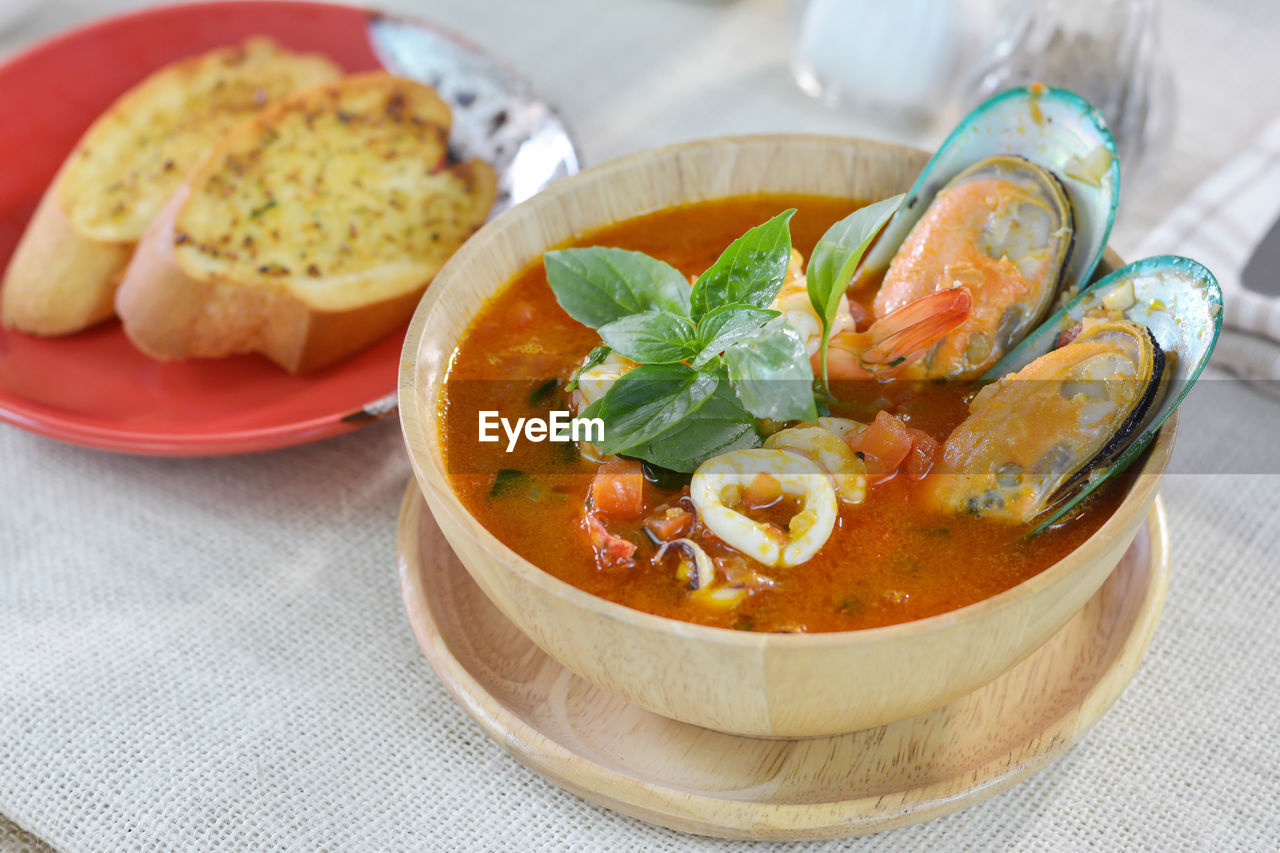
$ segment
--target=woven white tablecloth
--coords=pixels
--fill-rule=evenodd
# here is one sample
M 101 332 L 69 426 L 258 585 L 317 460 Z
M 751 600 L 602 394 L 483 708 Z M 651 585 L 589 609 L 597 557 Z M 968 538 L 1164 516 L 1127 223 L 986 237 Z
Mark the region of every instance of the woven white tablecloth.
M 422 657 L 406 622 L 397 586 L 394 539 L 397 508 L 410 474 L 396 423 L 388 421 L 340 438 L 262 455 L 190 460 L 131 457 L 72 447 L 0 424 L 0 815 L 0 851 L 235 850 L 717 850 L 744 847 L 659 829 L 586 803 L 518 765 L 456 706 Z M 1280 843 L 1280 460 L 1276 449 L 1280 404 L 1217 369 L 1184 405 L 1175 468 L 1164 489 L 1172 532 L 1172 579 L 1165 611 L 1146 660 L 1115 706 L 1078 746 L 1042 773 L 985 803 L 930 823 L 850 842 L 790 845 L 793 850 L 1278 850 Z M 535 77 L 576 129 L 587 164 L 663 142 L 719 133 L 788 129 L 868 134 L 881 130 L 799 96 L 785 72 L 787 2 L 645 0 L 439 3 L 395 3 L 458 29 Z M 1280 11 L 1274 3 L 1165 2 L 1165 45 L 1170 56 L 1198 58 L 1178 64 L 1179 126 L 1159 172 L 1128 196 L 1114 243 L 1124 255 L 1180 200 L 1280 113 Z M 48 5 L 23 31 L 0 38 L 0 53 L 110 8 L 101 0 Z

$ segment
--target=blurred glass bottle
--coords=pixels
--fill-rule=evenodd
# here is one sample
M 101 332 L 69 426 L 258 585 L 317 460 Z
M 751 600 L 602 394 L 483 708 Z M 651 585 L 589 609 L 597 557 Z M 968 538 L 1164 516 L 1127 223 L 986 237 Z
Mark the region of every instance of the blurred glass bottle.
M 975 0 L 804 0 L 798 6 L 798 33 L 791 67 L 802 90 L 832 107 L 846 108 L 905 125 L 923 125 L 933 120 L 956 93 L 955 83 L 971 28 L 971 16 L 967 14 Z
M 1172 126 L 1173 95 L 1171 78 L 1158 50 L 1157 0 L 1005 0 L 995 34 L 972 71 L 966 89 L 967 106 L 974 106 L 999 91 L 1036 81 L 1077 92 L 1101 111 L 1116 139 L 1125 187 L 1150 173 L 1168 141 Z

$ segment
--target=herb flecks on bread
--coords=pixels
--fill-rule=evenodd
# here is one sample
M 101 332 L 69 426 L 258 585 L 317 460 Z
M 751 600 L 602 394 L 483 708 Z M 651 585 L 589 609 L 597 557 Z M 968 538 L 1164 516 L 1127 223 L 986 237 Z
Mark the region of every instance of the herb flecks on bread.
M 325 57 L 285 52 L 269 38 L 253 38 L 238 46 L 222 48 L 169 67 L 126 95 L 90 128 L 71 158 L 60 187 L 63 206 L 76 229 L 93 239 L 136 242 L 170 195 L 219 138 L 258 113 L 271 102 L 318 83 L 337 79 L 341 71 Z
M 237 46 L 221 48 L 161 68 L 120 97 L 85 133 L 46 192 L 8 266 L 0 294 L 0 318 L 4 326 L 35 334 L 60 335 L 78 331 L 112 316 L 114 291 L 136 244 L 162 206 L 220 137 L 256 114 L 270 102 L 298 90 L 340 78 L 341 70 L 323 56 L 290 52 L 262 37 Z
M 223 138 L 147 234 L 123 284 L 117 303 L 128 334 L 141 349 L 160 358 L 210 357 L 257 350 L 293 371 L 310 370 L 361 349 L 405 321 L 425 286 L 453 252 L 486 219 L 496 192 L 496 174 L 482 161 L 454 165 L 448 161 L 449 109 L 429 87 L 382 73 L 370 73 L 312 89 L 279 102 Z

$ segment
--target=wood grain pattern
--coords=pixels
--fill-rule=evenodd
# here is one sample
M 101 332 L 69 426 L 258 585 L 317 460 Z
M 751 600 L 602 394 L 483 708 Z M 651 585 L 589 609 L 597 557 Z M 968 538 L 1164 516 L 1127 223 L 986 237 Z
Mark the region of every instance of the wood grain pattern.
M 415 476 L 432 514 L 464 566 L 506 617 L 563 666 L 628 701 L 665 716 L 726 733 L 764 737 L 809 737 L 849 732 L 911 717 L 955 700 L 994 679 L 1045 642 L 1085 604 L 1114 569 L 1148 514 L 1173 445 L 1173 420 L 1166 425 L 1121 507 L 1088 541 L 1054 566 L 1005 592 L 954 612 L 874 630 L 815 635 L 782 635 L 727 631 L 663 619 L 594 597 L 547 574 L 503 545 L 466 511 L 452 491 L 441 448 L 436 412 L 448 362 L 460 337 L 480 307 L 544 250 L 606 224 L 684 202 L 759 192 L 796 192 L 875 200 L 906 189 L 926 159 L 921 151 L 879 143 L 831 137 L 784 135 L 703 140 L 650 151 L 599 166 L 562 181 L 491 221 L 457 252 L 429 288 L 410 325 L 402 361 L 399 395 L 402 425 Z
M 1167 531 L 1159 502 L 1113 574 L 1081 610 L 1044 645 L 1005 675 L 947 706 L 907 720 L 844 735 L 803 740 L 755 739 L 718 733 L 649 713 L 570 673 L 531 642 L 479 589 L 449 547 L 413 482 L 402 505 L 398 534 L 400 582 L 409 618 L 429 660 L 451 693 L 489 735 L 525 765 L 590 801 L 657 824 L 700 834 L 755 839 L 809 839 L 864 834 L 933 818 L 990 797 L 1045 766 L 1079 739 L 1115 700 L 1134 673 L 1155 628 L 1164 599 L 1168 575 Z

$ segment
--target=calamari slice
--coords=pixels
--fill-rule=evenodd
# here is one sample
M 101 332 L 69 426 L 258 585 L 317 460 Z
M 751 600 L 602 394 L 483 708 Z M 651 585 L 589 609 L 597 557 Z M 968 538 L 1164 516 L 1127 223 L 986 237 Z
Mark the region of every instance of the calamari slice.
M 859 436 L 869 428 L 868 424 L 847 418 L 826 416 L 828 417 L 819 417 L 817 422 L 819 426 L 833 433 L 843 441 L 852 444 L 851 440 Z
M 688 538 L 681 538 L 663 544 L 655 556 L 655 560 L 662 559 L 669 550 L 678 550 L 680 557 L 676 571 L 677 578 L 687 585 L 689 597 L 698 604 L 711 609 L 724 610 L 735 607 L 747 598 L 753 590 L 773 587 L 773 580 L 753 572 L 727 572 L 722 580 L 717 580 L 717 565 L 699 544 Z
M 779 449 L 746 449 L 728 452 L 709 459 L 695 471 L 690 484 L 690 497 L 702 523 L 717 537 L 760 563 L 771 566 L 793 566 L 806 562 L 824 545 L 833 530 L 838 510 L 836 491 L 826 473 L 814 462 L 802 455 Z M 736 508 L 741 494 L 762 473 L 777 480 L 783 494 L 799 499 L 802 507 L 791 519 L 785 533 L 774 527 L 752 520 Z
M 850 504 L 862 503 L 866 494 L 866 467 L 836 431 L 821 425 L 788 428 L 773 434 L 764 442 L 764 448 L 787 450 L 801 455 L 817 464 L 830 478 L 840 501 Z

